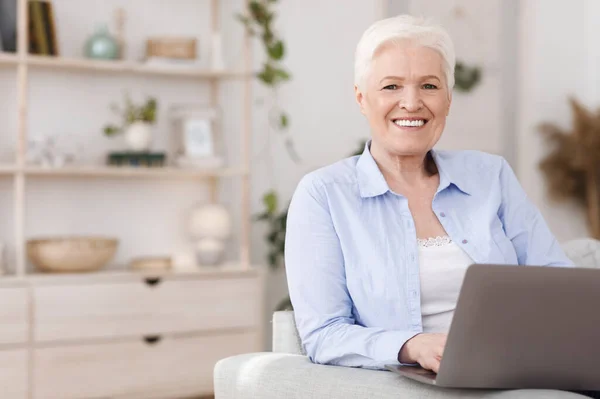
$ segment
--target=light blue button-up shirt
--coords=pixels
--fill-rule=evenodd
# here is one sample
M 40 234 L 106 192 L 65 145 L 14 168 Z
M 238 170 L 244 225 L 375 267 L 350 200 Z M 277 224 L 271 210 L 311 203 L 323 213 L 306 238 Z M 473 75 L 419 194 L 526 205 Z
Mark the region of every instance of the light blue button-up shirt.
M 418 253 L 416 231 L 406 198 L 391 191 L 370 153 L 368 142 L 362 155 L 349 158 L 307 174 L 300 182 L 292 198 L 288 212 L 285 248 L 285 259 L 290 297 L 294 308 L 297 327 L 304 349 L 314 363 L 382 369 L 385 364 L 398 364 L 398 352 L 406 341 L 422 331 Z M 563 266 L 572 266 L 536 208 L 528 199 L 508 163 L 501 157 L 474 151 L 431 151 L 440 175 L 440 182 L 431 207 L 448 234 L 476 263 Z

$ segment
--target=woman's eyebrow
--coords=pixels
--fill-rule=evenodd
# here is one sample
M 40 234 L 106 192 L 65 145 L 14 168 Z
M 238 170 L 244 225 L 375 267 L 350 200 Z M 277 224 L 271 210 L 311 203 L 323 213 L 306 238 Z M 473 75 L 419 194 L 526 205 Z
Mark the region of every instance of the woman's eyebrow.
M 380 80 L 380 83 L 388 79 L 395 80 L 405 80 L 405 78 L 404 77 L 389 75 L 391 76 L 386 76 Z M 420 80 L 435 79 L 439 81 L 441 81 L 441 80 L 438 76 L 434 75 L 428 75 L 420 77 Z

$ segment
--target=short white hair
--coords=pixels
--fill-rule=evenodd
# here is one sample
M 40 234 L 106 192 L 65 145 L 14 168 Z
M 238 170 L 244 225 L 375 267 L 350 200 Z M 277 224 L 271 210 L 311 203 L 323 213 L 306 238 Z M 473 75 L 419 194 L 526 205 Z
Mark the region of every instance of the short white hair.
M 361 87 L 367 74 L 376 51 L 384 45 L 406 39 L 410 40 L 417 45 L 430 48 L 438 52 L 442 58 L 442 65 L 449 92 L 453 89 L 455 81 L 454 74 L 456 59 L 454 45 L 448 33 L 440 26 L 424 18 L 407 15 L 399 15 L 395 17 L 380 20 L 371 25 L 363 34 L 357 46 L 355 53 L 355 85 Z

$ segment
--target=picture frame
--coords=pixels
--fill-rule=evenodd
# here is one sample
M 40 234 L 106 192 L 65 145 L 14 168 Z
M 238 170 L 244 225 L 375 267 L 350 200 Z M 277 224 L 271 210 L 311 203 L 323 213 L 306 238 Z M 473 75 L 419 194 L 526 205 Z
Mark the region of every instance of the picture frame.
M 173 155 L 174 164 L 180 167 L 213 168 L 222 167 L 224 163 L 222 141 L 219 127 L 221 111 L 216 107 L 199 104 L 179 104 L 171 107 L 170 116 L 172 124 L 171 145 L 170 151 Z

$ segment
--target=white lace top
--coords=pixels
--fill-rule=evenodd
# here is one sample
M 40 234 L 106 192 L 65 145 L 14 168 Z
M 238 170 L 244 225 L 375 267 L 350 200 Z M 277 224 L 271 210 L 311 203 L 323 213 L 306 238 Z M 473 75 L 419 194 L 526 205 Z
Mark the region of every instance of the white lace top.
M 449 329 L 466 269 L 474 262 L 461 248 L 448 237 L 446 236 L 418 240 L 421 292 L 421 305 L 423 332 L 442 332 L 447 333 Z

